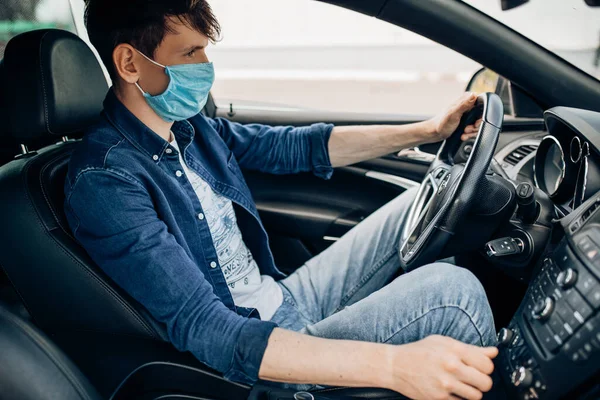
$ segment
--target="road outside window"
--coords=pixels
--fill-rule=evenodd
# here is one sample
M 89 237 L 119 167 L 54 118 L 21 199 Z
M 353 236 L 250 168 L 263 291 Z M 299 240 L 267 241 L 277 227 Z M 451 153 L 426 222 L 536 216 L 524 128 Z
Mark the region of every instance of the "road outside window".
M 217 76 L 213 94 L 219 107 L 228 107 L 230 103 L 282 105 L 303 108 L 334 111 L 428 115 L 435 114 L 452 102 L 464 91 L 470 78 L 481 66 L 470 59 L 418 35 L 376 19 L 331 5 L 309 0 L 256 0 L 249 2 L 234 0 L 220 0 L 210 2 L 223 27 L 223 40 L 209 49 L 209 56 L 215 64 Z

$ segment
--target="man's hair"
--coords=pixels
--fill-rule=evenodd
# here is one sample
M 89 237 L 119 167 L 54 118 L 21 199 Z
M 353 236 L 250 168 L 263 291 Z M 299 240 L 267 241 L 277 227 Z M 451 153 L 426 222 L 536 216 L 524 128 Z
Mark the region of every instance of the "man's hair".
M 155 51 L 163 40 L 166 34 L 174 32 L 168 24 L 167 18 L 174 17 L 187 26 L 201 33 L 214 43 L 219 39 L 221 28 L 210 6 L 206 0 L 86 0 L 85 20 L 87 31 L 91 42 L 98 52 L 111 77 L 115 83 L 117 75 L 114 66 L 112 56 L 114 50 L 119 44 L 128 43 L 152 59 Z

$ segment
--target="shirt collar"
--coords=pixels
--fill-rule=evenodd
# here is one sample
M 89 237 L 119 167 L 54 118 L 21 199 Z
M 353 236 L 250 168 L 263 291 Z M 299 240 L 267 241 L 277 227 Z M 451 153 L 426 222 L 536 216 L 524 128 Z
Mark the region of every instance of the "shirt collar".
M 160 161 L 169 143 L 139 120 L 135 115 L 131 113 L 117 97 L 111 87 L 107 94 L 103 104 L 104 108 L 103 112 L 106 117 L 125 138 L 131 142 L 134 146 L 154 160 L 156 163 Z M 193 141 L 194 133 L 194 128 L 187 120 L 175 122 L 172 127 L 173 134 L 179 143 Z

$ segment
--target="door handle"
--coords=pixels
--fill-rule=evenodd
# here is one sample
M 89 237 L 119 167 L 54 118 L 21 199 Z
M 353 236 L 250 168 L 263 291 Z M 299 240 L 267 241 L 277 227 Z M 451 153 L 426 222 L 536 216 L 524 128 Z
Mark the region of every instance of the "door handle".
M 430 163 L 435 159 L 435 155 L 430 153 L 425 152 L 419 149 L 419 147 L 413 147 L 415 148 L 410 148 L 402 150 L 396 154 L 396 158 L 403 158 L 415 161 Z

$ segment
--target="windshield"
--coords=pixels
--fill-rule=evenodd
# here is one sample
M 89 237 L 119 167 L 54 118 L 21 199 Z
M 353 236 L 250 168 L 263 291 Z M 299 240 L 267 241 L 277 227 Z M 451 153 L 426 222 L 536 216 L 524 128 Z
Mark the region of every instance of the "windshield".
M 462 0 L 465 2 L 494 18 L 540 45 L 553 52 L 575 66 L 600 80 L 600 7 L 593 8 L 586 5 L 584 0 L 531 0 L 522 6 L 502 12 L 499 0 Z

